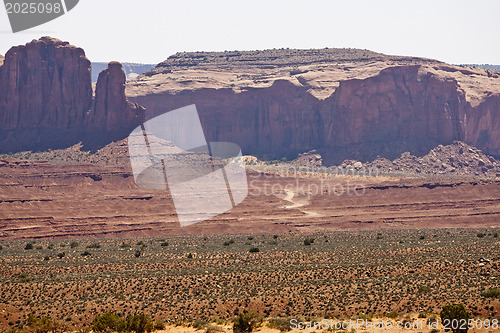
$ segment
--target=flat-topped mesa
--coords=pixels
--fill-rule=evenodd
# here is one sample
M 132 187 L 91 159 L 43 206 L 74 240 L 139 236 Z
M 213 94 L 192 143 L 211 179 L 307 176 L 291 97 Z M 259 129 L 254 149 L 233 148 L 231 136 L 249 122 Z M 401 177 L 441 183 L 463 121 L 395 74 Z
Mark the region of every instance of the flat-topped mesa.
M 179 52 L 169 57 L 164 61 L 157 65 L 156 68 L 182 67 L 186 67 L 210 65 L 247 66 L 288 66 L 309 64 L 323 62 L 346 61 L 364 61 L 383 58 L 385 55 L 368 50 L 332 48 L 334 49 L 312 49 L 308 50 L 296 49 L 281 49 L 246 51 L 205 52 Z
M 62 145 L 83 140 L 87 137 L 92 137 L 97 134 L 112 141 L 118 132 L 126 132 L 140 123 L 141 108 L 127 101 L 124 91 L 125 77 L 121 64 L 114 62 L 101 74 L 101 78 L 96 88 L 96 99 L 93 99 L 91 80 L 91 64 L 82 49 L 57 39 L 49 37 L 43 37 L 24 45 L 13 47 L 8 51 L 0 68 L 0 151 L 8 152 L 20 149 L 35 149 L 41 146 L 49 147 L 53 142 Z
M 388 56 L 383 54 L 364 49 L 342 48 L 327 48 L 323 49 L 278 49 L 247 51 L 202 52 L 179 52 L 169 57 L 164 61 L 160 63 L 153 69 L 145 74 L 149 76 L 178 69 L 184 69 L 193 67 L 202 68 L 207 68 L 216 67 L 226 69 L 246 68 L 250 67 L 259 68 L 273 68 L 328 63 L 364 62 L 381 61 L 402 61 L 422 63 L 438 63 L 435 60 L 412 57 Z
M 365 50 L 348 50 L 344 52 L 336 50 L 278 50 L 247 52 L 182 53 L 174 55 L 145 75 L 127 83 L 126 91 L 129 98 L 147 108 L 151 114 L 159 114 L 190 104 L 196 104 L 209 141 L 229 141 L 237 143 L 245 153 L 266 158 L 296 157 L 298 152 L 316 149 L 324 156 L 326 164 L 337 163 L 347 158 L 369 160 L 381 156 L 394 159 L 407 150 L 420 156 L 440 144 L 448 144 L 457 139 L 483 149 L 488 154 L 500 155 L 500 78 L 498 73 L 478 68 L 464 68 L 429 59 L 397 56 L 387 56 Z M 279 52 L 289 52 L 290 59 L 278 57 Z
M 368 50 L 331 48 L 303 50 L 299 49 L 279 49 L 256 51 L 196 52 L 185 52 L 174 54 L 151 70 L 133 80 L 127 82 L 126 93 L 127 97 L 136 97 L 145 95 L 166 93 L 171 95 L 185 91 L 191 91 L 208 88 L 218 89 L 231 87 L 235 92 L 239 92 L 255 88 L 268 88 L 277 80 L 286 80 L 300 87 L 305 87 L 310 94 L 319 99 L 324 99 L 330 96 L 342 81 L 353 79 L 364 79 L 378 74 L 382 69 L 395 66 L 415 65 L 438 66 L 447 64 L 436 60 L 414 57 L 385 55 Z

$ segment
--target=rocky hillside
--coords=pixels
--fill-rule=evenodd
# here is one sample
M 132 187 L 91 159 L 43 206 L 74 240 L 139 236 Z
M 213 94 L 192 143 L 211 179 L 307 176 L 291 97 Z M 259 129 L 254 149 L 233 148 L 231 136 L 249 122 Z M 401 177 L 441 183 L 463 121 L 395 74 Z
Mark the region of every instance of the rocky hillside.
M 43 37 L 24 45 L 11 48 L 7 53 L 3 63 L 0 67 L 0 151 L 5 152 L 26 149 L 35 149 L 57 145 L 66 145 L 89 138 L 99 141 L 111 139 L 140 121 L 142 108 L 127 101 L 124 92 L 125 76 L 119 63 L 111 63 L 109 68 L 102 72 L 93 98 L 90 73 L 90 63 L 82 49 L 51 37 Z
M 500 155 L 500 74 L 491 70 L 454 66 L 433 60 L 410 57 L 389 56 L 365 50 L 341 49 L 306 50 L 287 50 L 181 53 L 170 57 L 151 71 L 133 81 L 127 83 L 126 94 L 132 100 L 147 108 L 149 117 L 193 103 L 197 105 L 209 141 L 234 141 L 243 148 L 244 153 L 266 158 L 296 157 L 298 153 L 314 149 L 319 150 L 327 164 L 337 164 L 348 158 L 369 161 L 379 156 L 393 159 L 408 151 L 421 157 L 439 144 L 451 144 L 455 139 L 480 148 L 487 154 Z
M 348 160 L 344 161 L 340 166 L 341 168 L 354 169 L 355 171 L 375 169 L 382 174 L 444 175 L 465 176 L 479 176 L 500 177 L 500 162 L 494 158 L 485 154 L 481 150 L 458 141 L 456 141 L 451 144 L 446 146 L 440 145 L 433 149 L 427 154 L 421 157 L 415 156 L 407 152 L 392 161 L 385 158 L 378 158 L 371 162 L 364 164 L 358 161 Z

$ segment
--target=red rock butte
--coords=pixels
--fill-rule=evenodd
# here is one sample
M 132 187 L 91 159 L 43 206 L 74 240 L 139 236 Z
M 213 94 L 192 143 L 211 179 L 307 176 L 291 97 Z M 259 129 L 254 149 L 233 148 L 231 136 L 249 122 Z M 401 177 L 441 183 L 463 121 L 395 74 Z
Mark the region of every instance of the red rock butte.
M 243 153 L 267 158 L 296 157 L 298 153 L 316 149 L 323 157 L 326 164 L 338 163 L 347 158 L 372 160 L 379 156 L 396 159 L 405 150 L 421 157 L 440 144 L 447 145 L 454 141 L 461 141 L 481 149 L 488 154 L 500 156 L 500 77 L 497 71 L 455 66 L 431 59 L 385 55 L 366 50 L 348 49 L 243 51 L 178 53 L 138 78 L 127 82 L 120 64 L 113 61 L 100 75 L 93 95 L 90 79 L 90 63 L 82 49 L 50 37 L 42 37 L 23 46 L 14 47 L 8 51 L 0 68 L 0 147 L 3 152 L 23 150 L 41 150 L 55 146 L 69 146 L 79 141 L 92 141 L 98 146 L 126 137 L 129 131 L 143 121 L 155 116 L 193 103 L 197 105 L 208 141 L 230 141 L 241 145 Z
M 143 109 L 127 101 L 124 92 L 125 76 L 120 64 L 115 62 L 110 63 L 110 67 L 102 72 L 93 97 L 91 81 L 91 64 L 82 49 L 54 38 L 43 37 L 24 45 L 11 48 L 7 53 L 0 69 L 0 146 L 2 151 L 28 150 L 40 148 L 45 146 L 70 144 L 88 137 L 98 136 L 102 140 L 108 140 L 141 122 Z

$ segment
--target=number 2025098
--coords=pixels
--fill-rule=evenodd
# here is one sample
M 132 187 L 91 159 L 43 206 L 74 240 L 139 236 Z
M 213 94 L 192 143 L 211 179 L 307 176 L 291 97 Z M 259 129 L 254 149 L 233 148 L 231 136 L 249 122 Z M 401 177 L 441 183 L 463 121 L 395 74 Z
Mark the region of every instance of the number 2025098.
M 63 10 L 60 2 L 50 3 L 51 2 L 43 3 L 11 3 L 7 2 L 5 5 L 8 14 L 32 14 L 40 13 L 53 14 L 51 13 L 60 14 Z
M 499 319 L 468 319 L 470 320 L 463 319 L 457 320 L 459 319 L 444 319 L 442 322 L 444 330 L 450 330 L 482 329 L 482 328 L 487 329 L 499 329 Z

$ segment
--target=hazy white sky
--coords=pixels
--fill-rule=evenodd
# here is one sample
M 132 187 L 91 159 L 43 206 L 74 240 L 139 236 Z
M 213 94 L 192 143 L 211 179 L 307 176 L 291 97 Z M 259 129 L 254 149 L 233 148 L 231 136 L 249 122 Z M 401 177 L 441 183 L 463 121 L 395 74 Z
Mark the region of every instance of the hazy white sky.
M 413 1 L 399 0 L 311 0 L 307 1 L 281 0 L 80 0 L 79 4 L 65 15 L 53 21 L 24 32 L 12 34 L 5 9 L 0 8 L 0 54 L 5 54 L 11 46 L 22 44 L 45 35 L 56 37 L 83 48 L 91 61 L 111 61 L 157 63 L 178 51 L 202 51 L 248 50 L 285 47 L 296 48 L 350 47 L 367 49 L 388 54 L 411 55 L 438 59 L 451 63 L 481 63 L 500 64 L 500 44 L 498 36 L 500 29 L 500 0 L 463 1 L 417 0 Z

